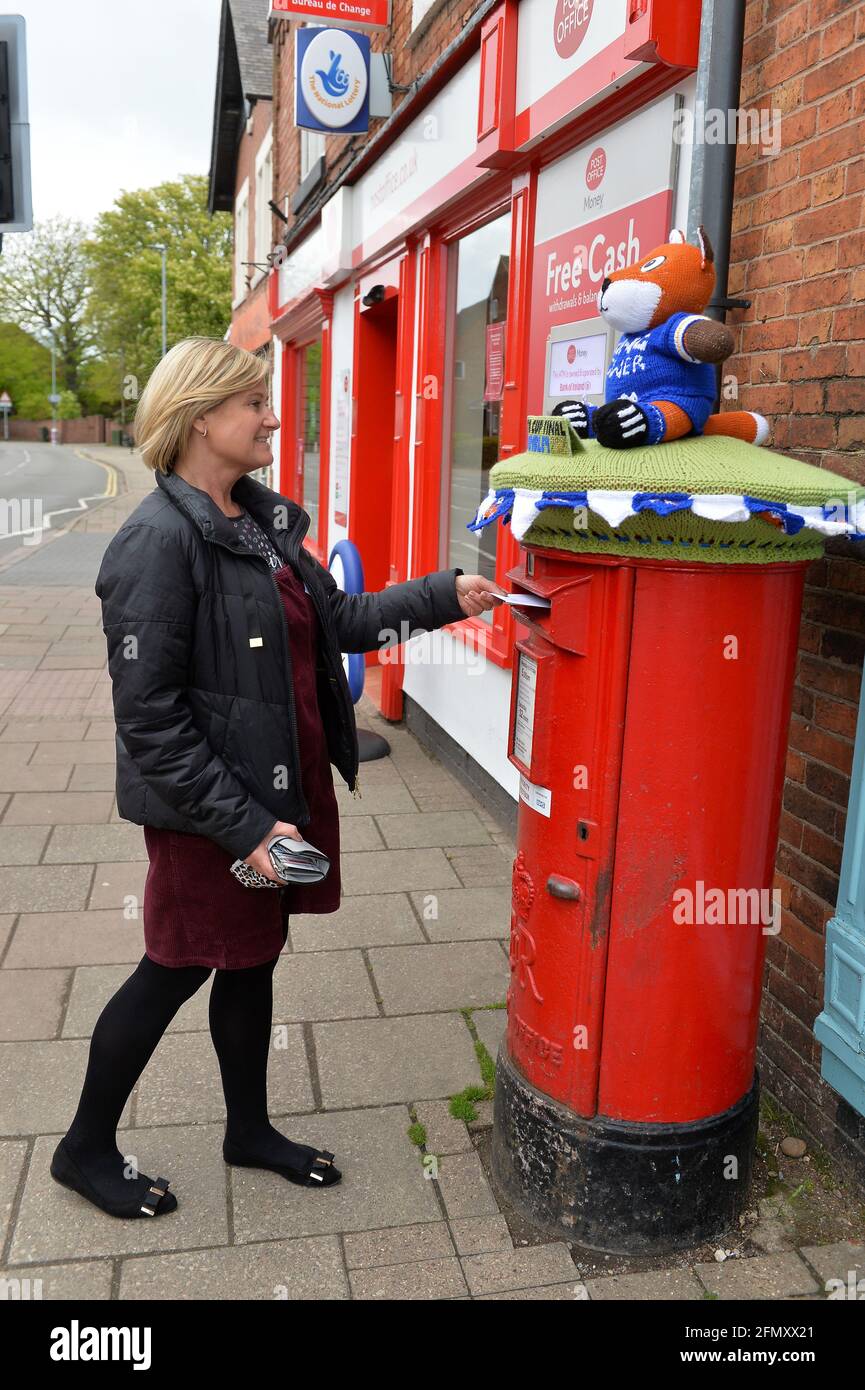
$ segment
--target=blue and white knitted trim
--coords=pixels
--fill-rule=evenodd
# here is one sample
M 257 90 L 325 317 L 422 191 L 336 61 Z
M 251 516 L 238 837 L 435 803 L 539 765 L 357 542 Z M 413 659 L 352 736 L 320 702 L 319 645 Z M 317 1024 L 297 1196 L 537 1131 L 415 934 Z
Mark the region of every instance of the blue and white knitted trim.
M 696 516 L 716 522 L 746 522 L 756 513 L 767 512 L 780 519 L 785 534 L 795 535 L 805 527 L 827 536 L 848 535 L 855 539 L 865 539 L 865 498 L 852 507 L 833 505 L 811 506 L 773 502 L 743 495 L 667 493 L 593 490 L 557 492 L 516 487 L 492 489 L 478 508 L 474 521 L 467 523 L 467 528 L 477 532 L 499 519 L 505 524 L 510 521 L 512 534 L 519 541 L 542 511 L 550 507 L 585 509 L 598 515 L 615 530 L 626 519 L 648 509 L 661 516 L 690 509 Z

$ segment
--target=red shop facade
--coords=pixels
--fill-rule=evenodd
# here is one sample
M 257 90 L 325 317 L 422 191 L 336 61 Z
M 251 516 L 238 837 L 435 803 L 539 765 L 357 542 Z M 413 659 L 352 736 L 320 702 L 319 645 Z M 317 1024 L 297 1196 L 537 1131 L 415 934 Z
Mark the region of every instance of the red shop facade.
M 269 291 L 275 350 L 275 405 L 282 422 L 275 486 L 304 505 L 312 519 L 307 545 L 325 566 L 336 542 L 348 538 L 359 548 L 367 591 L 450 565 L 493 578 L 502 586 L 519 556 L 508 527 L 466 530 L 487 490 L 492 463 L 526 448 L 526 416 L 548 411 L 562 395 L 599 395 L 613 343 L 597 313 L 597 296 L 604 274 L 637 260 L 675 226 L 687 228 L 690 144 L 683 136 L 695 106 L 700 0 L 551 4 L 546 0 L 505 0 L 448 51 L 380 132 L 324 205 L 320 217 L 271 276 Z M 457 746 L 487 788 L 507 799 L 519 796 L 519 780 L 506 749 L 513 646 L 520 629 L 504 604 L 489 614 L 413 639 L 382 662 L 376 652 L 367 657 L 368 691 L 386 717 L 430 731 L 440 747 Z

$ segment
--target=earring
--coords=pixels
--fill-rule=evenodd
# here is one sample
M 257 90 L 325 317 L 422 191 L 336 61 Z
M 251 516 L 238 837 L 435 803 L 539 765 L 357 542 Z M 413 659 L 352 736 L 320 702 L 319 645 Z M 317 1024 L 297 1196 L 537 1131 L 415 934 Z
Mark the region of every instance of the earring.
M 202 438 L 206 437 L 207 435 L 207 428 L 206 426 L 202 433 Z

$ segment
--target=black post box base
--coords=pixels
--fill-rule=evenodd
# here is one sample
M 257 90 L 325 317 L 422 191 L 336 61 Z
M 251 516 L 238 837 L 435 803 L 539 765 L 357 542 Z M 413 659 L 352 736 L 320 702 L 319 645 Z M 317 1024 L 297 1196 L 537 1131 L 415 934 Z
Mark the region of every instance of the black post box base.
M 758 1123 L 759 1079 L 756 1072 L 751 1090 L 731 1109 L 709 1119 L 680 1124 L 645 1124 L 581 1117 L 533 1087 L 514 1066 L 503 1041 L 497 1059 L 492 1156 L 493 1174 L 507 1202 L 531 1223 L 551 1236 L 609 1253 L 638 1255 L 670 1253 L 722 1237 L 733 1226 L 738 1236 L 738 1217 L 747 1204 Z

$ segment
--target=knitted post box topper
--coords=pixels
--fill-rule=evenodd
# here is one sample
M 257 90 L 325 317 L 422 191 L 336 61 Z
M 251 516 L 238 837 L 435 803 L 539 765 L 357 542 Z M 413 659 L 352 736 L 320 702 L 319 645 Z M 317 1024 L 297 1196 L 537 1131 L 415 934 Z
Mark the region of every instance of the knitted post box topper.
M 746 411 L 713 413 L 716 390 L 715 365 L 732 353 L 735 339 L 727 327 L 703 314 L 716 285 L 712 249 L 703 226 L 699 227 L 699 247 L 688 244 L 681 230 L 671 230 L 669 243 L 661 245 L 640 262 L 604 278 L 599 298 L 601 316 L 622 334 L 607 373 L 606 403 L 598 408 L 579 401 L 560 401 L 553 413 L 568 419 L 581 438 L 594 438 L 607 448 L 626 449 L 679 439 L 690 434 L 723 435 L 762 446 L 770 431 L 763 416 Z

